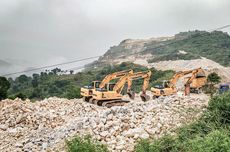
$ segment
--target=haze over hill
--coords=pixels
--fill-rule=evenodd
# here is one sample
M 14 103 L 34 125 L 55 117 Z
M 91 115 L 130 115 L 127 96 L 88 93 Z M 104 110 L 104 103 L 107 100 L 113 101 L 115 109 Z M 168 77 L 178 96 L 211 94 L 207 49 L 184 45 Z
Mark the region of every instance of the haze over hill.
M 115 63 L 127 60 L 134 61 L 140 58 L 147 60 L 148 62 L 152 62 L 172 60 L 176 60 L 185 59 L 185 60 L 198 59 L 205 57 L 214 61 L 224 66 L 230 66 L 230 36 L 226 33 L 216 31 L 211 33 L 203 31 L 194 31 L 190 32 L 181 32 L 172 37 L 165 37 L 146 39 L 139 40 L 131 39 L 123 40 L 119 45 L 111 47 L 98 61 L 99 63 L 102 62 L 108 63 L 110 62 Z
M 44 0 L 0 0 L 0 60 L 8 61 L 17 59 L 27 63 L 25 64 L 19 64 L 13 61 L 9 62 L 16 68 L 10 67 L 11 68 L 0 69 L 1 73 L 13 72 L 27 69 L 33 67 L 59 63 L 76 59 L 88 57 L 88 56 L 103 55 L 109 47 L 119 43 L 122 39 L 145 39 L 151 37 L 171 36 L 182 31 L 195 30 L 195 29 L 206 30 L 228 24 L 229 20 L 225 15 L 230 13 L 230 1 L 226 0 L 201 0 L 192 0 L 194 1 L 186 0 L 162 1 L 142 0 L 97 0 L 93 1 L 71 0 L 64 1 Z M 229 28 L 224 30 L 229 32 Z M 77 66 L 84 64 L 80 63 Z

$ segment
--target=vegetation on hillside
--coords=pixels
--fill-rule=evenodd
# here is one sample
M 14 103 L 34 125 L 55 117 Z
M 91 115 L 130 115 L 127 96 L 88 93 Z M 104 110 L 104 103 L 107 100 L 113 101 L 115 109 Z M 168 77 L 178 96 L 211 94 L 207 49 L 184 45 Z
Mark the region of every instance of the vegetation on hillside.
M 230 36 L 226 33 L 219 31 L 209 32 L 196 30 L 196 31 L 183 32 L 176 34 L 174 39 L 172 39 L 161 41 L 146 41 L 139 54 L 143 54 L 150 53 L 155 57 L 151 59 L 150 58 L 149 62 L 154 62 L 166 60 L 172 60 L 185 59 L 183 60 L 198 59 L 204 57 L 212 60 L 225 66 L 230 66 Z M 100 58 L 98 62 L 94 62 L 97 64 L 102 64 L 99 62 L 109 59 L 116 59 L 121 58 L 125 56 L 129 56 L 131 51 L 131 53 L 135 52 L 135 43 L 131 46 L 126 46 L 122 41 L 119 45 L 111 47 L 104 55 L 104 56 Z M 95 66 L 95 64 L 92 65 Z
M 82 137 L 76 136 L 76 137 L 71 140 L 67 141 L 66 140 L 67 150 L 69 152 L 108 152 L 108 150 L 106 146 L 100 143 L 95 140 L 93 140 L 90 136 L 86 136 Z
M 146 67 L 127 62 L 121 63 L 123 64 L 113 66 L 99 67 L 95 69 L 87 69 L 81 72 L 74 74 L 61 74 L 61 69 L 55 69 L 50 71 L 42 72 L 39 74 L 34 74 L 31 76 L 21 75 L 14 80 L 10 78 L 7 80 L 10 82 L 11 86 L 8 92 L 9 98 L 19 97 L 23 99 L 27 98 L 34 99 L 41 99 L 54 96 L 58 97 L 69 98 L 69 99 L 74 98 L 80 98 L 80 87 L 87 85 L 91 83 L 91 81 L 98 80 L 102 80 L 106 75 L 114 72 L 123 70 L 132 69 L 135 71 L 144 71 L 148 70 Z M 159 71 L 153 68 L 149 70 L 151 70 L 153 74 L 150 81 L 151 82 L 149 86 L 153 86 L 154 85 L 162 80 L 171 78 L 174 72 L 170 70 L 166 71 Z M 141 86 L 144 80 L 137 80 L 133 82 L 133 90 L 137 92 L 141 90 Z
M 207 94 L 210 94 L 212 97 L 217 91 L 217 89 L 215 85 L 221 82 L 221 78 L 217 73 L 214 72 L 210 73 L 207 77 L 207 84 L 203 87 L 203 91 Z
M 217 152 L 222 151 L 220 152 L 230 151 L 230 114 L 229 116 L 230 110 L 230 91 L 222 95 L 213 97 L 209 102 L 209 106 L 200 119 L 189 125 L 183 127 L 177 130 L 177 134 L 173 136 L 174 135 L 166 135 L 158 139 L 151 139 L 141 140 L 135 147 L 135 152 L 176 152 L 180 151 L 201 152 Z
M 229 116 L 230 110 L 230 92 L 225 92 L 227 93 L 217 96 L 213 97 L 209 102 L 207 109 L 199 119 L 191 124 L 183 126 L 176 131 L 176 135 L 166 135 L 158 139 L 144 139 L 140 141 L 135 146 L 135 152 L 176 152 L 180 151 L 182 152 L 186 151 L 193 152 L 225 152 L 230 151 L 230 114 Z M 96 151 L 105 152 L 109 150 L 103 145 L 88 136 L 82 137 L 77 136 L 73 139 L 67 142 L 67 148 L 69 152 L 75 152 L 79 151 L 86 152 Z
M 0 77 L 0 100 L 5 99 L 7 96 L 7 92 L 10 87 L 10 84 L 8 80 L 4 77 Z
M 164 42 L 164 44 L 170 43 L 170 45 L 166 45 L 155 49 L 151 49 L 151 46 L 146 50 L 154 55 L 158 56 L 150 61 L 153 62 L 163 60 L 171 60 L 186 59 L 184 60 L 192 59 L 196 59 L 201 57 L 205 57 L 212 60 L 225 66 L 230 66 L 230 36 L 226 33 L 225 33 L 218 31 L 210 32 L 212 33 L 201 31 L 196 31 L 194 32 L 180 33 L 175 36 L 176 38 L 167 42 Z M 179 51 L 181 50 L 187 52 L 187 54 L 181 54 Z M 181 39 L 182 36 L 187 37 Z

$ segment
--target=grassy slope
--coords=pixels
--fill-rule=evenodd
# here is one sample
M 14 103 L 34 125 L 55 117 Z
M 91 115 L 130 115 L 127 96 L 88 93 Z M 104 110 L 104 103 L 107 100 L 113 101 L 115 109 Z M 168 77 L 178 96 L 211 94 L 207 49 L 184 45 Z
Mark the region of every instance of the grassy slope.
M 207 109 L 203 114 L 200 119 L 189 125 L 181 127 L 177 130 L 177 134 L 173 136 L 169 135 L 165 135 L 159 139 L 149 139 L 141 140 L 135 147 L 135 152 L 197 152 L 225 152 L 230 151 L 230 91 L 228 93 L 212 98 L 209 102 Z M 75 138 L 67 142 L 67 150 L 70 152 L 80 151 L 85 152 L 97 151 L 104 152 L 109 151 L 106 147 L 88 137 L 75 137 Z
M 175 35 L 175 39 L 164 41 L 154 41 L 146 43 L 143 48 L 145 48 L 141 54 L 150 53 L 154 55 L 154 58 L 149 61 L 153 62 L 165 60 L 174 60 L 183 59 L 187 60 L 192 59 L 197 59 L 201 57 L 205 57 L 212 60 L 225 66 L 230 66 L 230 36 L 226 33 L 221 32 L 217 31 L 211 33 L 203 31 L 194 31 L 190 32 L 182 32 Z M 114 59 L 121 55 L 125 55 L 128 56 L 132 50 L 120 44 L 120 45 L 112 47 L 106 52 L 104 56 L 105 58 Z M 187 52 L 187 54 L 180 54 L 178 50 L 182 50 Z
M 212 98 L 209 103 L 207 110 L 200 119 L 195 122 L 191 124 L 178 129 L 177 135 L 173 136 L 167 135 L 157 140 L 152 140 L 150 139 L 141 141 L 136 145 L 135 150 L 137 152 L 176 152 L 180 151 L 201 152 L 223 152 L 230 151 L 230 92 L 226 93 L 226 94 Z
M 172 59 L 170 60 L 185 59 L 193 59 L 201 57 L 205 57 L 212 60 L 217 62 L 225 66 L 230 66 L 230 37 L 228 34 L 221 32 L 214 32 L 210 33 L 206 32 L 195 32 L 191 35 L 187 36 L 189 38 L 181 39 L 180 40 L 181 34 L 175 35 L 180 39 L 176 38 L 176 39 L 165 43 L 173 43 L 170 45 L 161 47 L 161 48 L 154 50 L 149 49 L 148 51 L 152 52 L 154 54 L 159 56 L 151 61 L 167 60 Z M 178 50 L 183 50 L 187 52 L 189 53 L 185 55 L 183 54 L 178 54 Z

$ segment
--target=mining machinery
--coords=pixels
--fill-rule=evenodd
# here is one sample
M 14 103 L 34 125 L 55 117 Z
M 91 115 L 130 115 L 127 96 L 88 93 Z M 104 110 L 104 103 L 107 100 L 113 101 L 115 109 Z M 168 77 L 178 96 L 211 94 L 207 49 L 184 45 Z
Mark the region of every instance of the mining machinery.
M 192 76 L 187 78 L 185 82 L 184 81 L 185 89 L 185 95 L 187 95 L 190 93 L 190 89 L 199 89 L 203 86 L 204 86 L 207 80 L 203 69 L 202 68 L 198 68 L 196 69 L 185 71 L 181 71 L 176 73 L 170 80 L 171 81 L 163 81 L 163 84 L 161 85 L 156 86 L 151 88 L 151 90 L 153 94 L 153 98 L 155 98 L 161 96 L 166 96 L 174 94 L 178 93 L 177 92 L 176 84 L 180 78 L 186 75 L 191 74 L 192 74 Z
M 91 97 L 92 99 L 93 90 L 97 89 L 101 89 L 105 87 L 106 84 L 115 79 L 121 78 L 121 77 L 126 75 L 128 73 L 133 73 L 133 70 L 123 70 L 125 71 L 121 71 L 113 73 L 108 75 L 101 81 L 93 81 L 90 85 L 82 87 L 81 90 L 81 95 L 83 96 L 83 100 L 87 102 L 88 102 Z
M 108 83 L 106 86 L 106 88 L 98 89 L 93 90 L 93 94 L 92 97 L 89 102 L 101 106 L 111 107 L 114 106 L 123 106 L 124 104 L 130 102 L 127 100 L 122 100 L 123 95 L 121 93 L 125 85 L 128 84 L 127 91 L 128 95 L 129 93 L 132 98 L 134 98 L 134 94 L 132 93 L 130 93 L 131 91 L 132 81 L 135 80 L 143 78 L 144 80 L 142 88 L 142 92 L 141 96 L 142 100 L 146 101 L 150 98 L 146 95 L 146 89 L 148 88 L 149 80 L 151 75 L 151 71 L 148 71 L 146 72 L 128 73 L 124 76 L 119 79 L 117 83 Z

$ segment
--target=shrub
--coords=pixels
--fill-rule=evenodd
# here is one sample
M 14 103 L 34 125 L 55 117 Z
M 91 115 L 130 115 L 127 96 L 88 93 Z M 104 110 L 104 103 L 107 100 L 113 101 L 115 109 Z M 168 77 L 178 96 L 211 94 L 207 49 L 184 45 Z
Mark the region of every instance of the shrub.
M 26 95 L 20 92 L 21 93 L 16 94 L 15 97 L 15 98 L 19 98 L 23 100 L 24 100 L 28 97 Z
M 214 123 L 219 126 L 228 127 L 230 123 L 230 92 L 226 92 L 228 93 L 222 95 L 213 97 L 210 101 L 209 104 L 207 113 L 205 113 L 205 117 L 204 118 L 206 122 L 210 122 Z
M 197 136 L 195 139 L 188 141 L 187 148 L 189 151 L 200 152 L 225 152 L 230 151 L 230 142 L 229 133 L 225 130 L 216 130 L 214 131 L 213 131 L 206 136 L 204 137 Z
M 156 140 L 156 139 L 151 142 L 150 140 L 146 140 L 146 139 L 140 141 L 135 147 L 135 151 L 138 152 L 166 152 L 173 151 L 177 152 L 179 149 L 177 142 L 176 143 L 174 137 L 170 136 L 164 136 L 158 140 Z
M 5 99 L 7 96 L 7 92 L 10 87 L 10 84 L 8 80 L 4 77 L 0 77 L 0 100 Z
M 78 136 L 69 141 L 66 141 L 67 147 L 67 151 L 70 152 L 108 152 L 108 150 L 106 146 L 94 140 L 89 136 L 80 137 Z
M 222 95 L 214 97 L 210 100 L 209 105 L 207 109 L 204 113 L 200 119 L 193 123 L 182 127 L 177 130 L 177 135 L 173 136 L 164 136 L 158 139 L 150 140 L 143 140 L 138 143 L 135 147 L 135 151 L 140 152 L 175 152 L 179 151 L 200 152 L 221 152 L 230 151 L 230 110 L 230 92 L 229 92 Z

